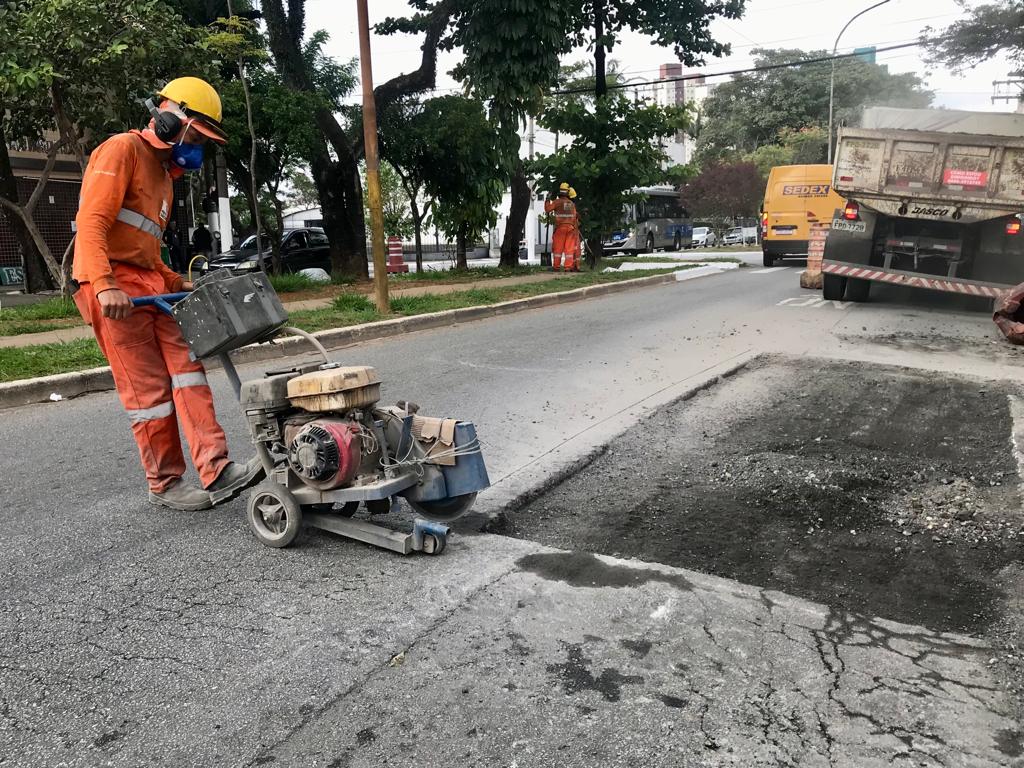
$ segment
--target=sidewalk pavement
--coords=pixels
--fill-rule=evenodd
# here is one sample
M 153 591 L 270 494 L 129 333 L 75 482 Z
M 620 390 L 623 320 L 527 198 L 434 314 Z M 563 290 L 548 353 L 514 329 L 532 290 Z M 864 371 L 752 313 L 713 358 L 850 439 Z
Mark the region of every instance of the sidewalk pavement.
M 418 296 L 428 294 L 444 294 L 480 288 L 498 288 L 542 282 L 561 276 L 560 273 L 549 272 L 532 274 L 515 277 L 481 280 L 458 283 L 446 283 L 402 289 L 391 289 L 390 296 Z M 92 338 L 92 331 L 87 325 L 36 333 L 7 336 L 0 336 L 0 348 L 17 347 L 53 343 L 65 343 L 84 338 Z M 322 308 L 330 306 L 334 296 L 283 303 L 288 312 Z

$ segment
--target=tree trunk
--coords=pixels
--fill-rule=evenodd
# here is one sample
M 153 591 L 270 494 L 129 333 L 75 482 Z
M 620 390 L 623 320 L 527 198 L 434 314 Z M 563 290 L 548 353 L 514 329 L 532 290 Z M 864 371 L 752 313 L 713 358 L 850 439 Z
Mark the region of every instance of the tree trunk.
M 424 216 L 420 211 L 415 196 L 409 195 L 410 206 L 410 210 L 413 221 L 414 229 L 415 253 L 416 272 L 421 274 L 423 270 L 422 237 L 422 223 Z
M 516 268 L 519 264 L 519 244 L 526 232 L 525 223 L 531 207 L 531 193 L 527 180 L 523 161 L 519 159 L 516 163 L 511 180 L 511 199 L 510 210 L 502 243 L 499 266 L 510 268 Z
M 593 6 L 594 20 L 594 46 L 595 68 L 595 96 L 599 99 L 604 97 L 607 93 L 606 70 L 606 55 L 604 39 L 604 26 L 606 11 L 604 0 L 594 0 Z
M 24 220 L 13 210 L 5 208 L 5 217 L 13 231 L 21 252 L 25 281 L 25 292 L 32 293 L 54 289 L 58 284 L 47 266 Z M 16 181 L 8 152 L 6 138 L 0 125 L 0 196 L 11 205 L 20 208 Z
M 586 255 L 586 263 L 591 269 L 595 268 L 599 255 L 603 253 L 603 244 L 601 236 L 599 235 L 587 239 L 588 251 Z
M 456 269 L 461 270 L 468 270 L 467 251 L 468 224 L 463 223 L 458 229 L 456 237 Z

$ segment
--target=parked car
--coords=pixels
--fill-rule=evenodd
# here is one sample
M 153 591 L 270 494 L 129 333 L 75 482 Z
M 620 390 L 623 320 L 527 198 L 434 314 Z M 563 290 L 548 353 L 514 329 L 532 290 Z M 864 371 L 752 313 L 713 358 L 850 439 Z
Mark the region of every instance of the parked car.
M 711 227 L 693 227 L 691 248 L 704 247 L 713 247 L 717 241 L 717 237 Z
M 723 245 L 753 244 L 757 242 L 757 231 L 756 227 L 733 227 L 728 230 L 724 236 L 722 241 Z
M 328 238 L 321 228 L 298 228 L 285 231 L 282 238 L 280 257 L 281 269 L 283 273 L 295 273 L 308 268 L 319 268 L 329 273 L 331 269 L 330 252 Z M 238 273 L 254 272 L 259 270 L 255 234 L 246 239 L 236 248 L 223 253 L 203 265 L 200 271 L 205 272 L 226 268 Z M 269 270 L 271 260 L 271 253 L 269 243 L 264 246 L 264 260 Z

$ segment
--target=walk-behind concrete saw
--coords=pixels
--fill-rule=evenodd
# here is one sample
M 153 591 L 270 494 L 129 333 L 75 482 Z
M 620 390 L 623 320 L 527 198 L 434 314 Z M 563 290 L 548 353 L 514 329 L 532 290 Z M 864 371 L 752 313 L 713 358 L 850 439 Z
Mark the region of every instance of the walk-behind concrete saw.
M 267 478 L 249 494 L 247 520 L 255 536 L 268 547 L 285 547 L 292 543 L 304 524 L 401 553 L 417 551 L 438 555 L 446 546 L 448 529 L 444 524 L 468 513 L 478 493 L 490 484 L 473 423 L 421 416 L 416 405 L 403 401 L 393 406 L 379 406 L 381 384 L 374 368 L 334 363 L 315 336 L 285 325 L 288 315 L 264 273 L 237 276 L 224 269 L 200 278 L 193 292 L 133 299 L 135 305 L 152 305 L 174 316 L 196 359 L 218 358 L 235 389 Z M 271 340 L 283 332 L 307 338 L 323 359 L 265 373 L 264 377 L 242 382 L 228 353 L 243 346 Z M 411 533 L 403 533 L 354 517 L 362 503 L 369 516 L 391 512 L 396 498 L 403 498 L 421 518 L 415 518 Z

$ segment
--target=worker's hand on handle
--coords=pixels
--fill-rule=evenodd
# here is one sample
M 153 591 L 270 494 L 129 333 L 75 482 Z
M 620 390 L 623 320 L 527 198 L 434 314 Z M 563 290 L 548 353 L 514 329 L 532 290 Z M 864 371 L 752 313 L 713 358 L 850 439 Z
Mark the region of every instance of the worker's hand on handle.
M 192 281 L 185 280 L 182 284 L 181 290 L 189 292 L 194 290 L 194 285 Z
M 100 305 L 103 316 L 114 320 L 120 320 L 127 319 L 133 308 L 132 302 L 128 294 L 121 290 L 116 288 L 105 290 L 97 294 L 97 299 Z

